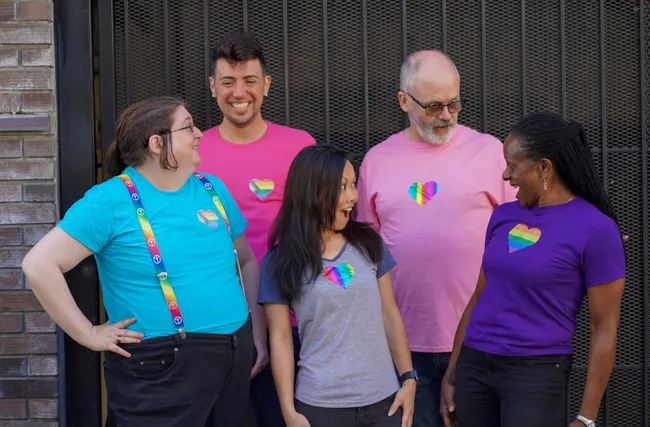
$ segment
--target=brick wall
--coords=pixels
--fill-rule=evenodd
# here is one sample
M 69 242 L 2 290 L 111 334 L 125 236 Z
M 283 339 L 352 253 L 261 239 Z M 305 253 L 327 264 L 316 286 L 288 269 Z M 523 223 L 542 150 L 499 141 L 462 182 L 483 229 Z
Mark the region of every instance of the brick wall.
M 57 427 L 57 368 L 55 327 L 25 284 L 20 265 L 25 252 L 48 231 L 57 220 L 56 155 L 57 157 L 54 56 L 51 1 L 16 1 L 0 0 L 0 425 L 10 427 L 38 426 L 43 427 Z

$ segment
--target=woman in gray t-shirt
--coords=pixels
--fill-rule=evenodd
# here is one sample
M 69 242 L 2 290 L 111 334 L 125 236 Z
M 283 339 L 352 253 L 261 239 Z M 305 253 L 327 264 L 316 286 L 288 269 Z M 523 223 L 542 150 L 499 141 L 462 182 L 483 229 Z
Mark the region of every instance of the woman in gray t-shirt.
M 310 146 L 301 151 L 291 165 L 285 186 L 283 203 L 269 239 L 270 249 L 262 263 L 258 302 L 264 305 L 269 324 L 271 348 L 271 366 L 283 414 L 288 427 L 323 426 L 352 427 L 359 425 L 380 427 L 411 426 L 417 377 L 412 365 L 407 337 L 393 294 L 390 272 L 396 263 L 378 233 L 368 225 L 355 221 L 355 204 L 357 200 L 356 177 L 353 165 L 343 151 L 331 146 Z M 295 310 L 301 343 L 298 373 L 294 378 L 294 358 L 289 306 Z

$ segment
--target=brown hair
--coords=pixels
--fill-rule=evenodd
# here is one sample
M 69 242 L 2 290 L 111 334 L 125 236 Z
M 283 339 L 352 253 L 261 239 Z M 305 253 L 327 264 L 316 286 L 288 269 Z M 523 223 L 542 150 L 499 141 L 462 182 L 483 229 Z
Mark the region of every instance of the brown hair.
M 118 118 L 116 128 L 116 139 L 108 147 L 104 164 L 109 177 L 117 176 L 128 166 L 137 166 L 143 163 L 150 154 L 148 146 L 150 137 L 154 135 L 160 135 L 163 142 L 163 147 L 160 157 L 160 167 L 164 169 L 176 169 L 178 164 L 172 165 L 169 158 L 174 157 L 171 148 L 171 137 L 169 133 L 171 129 L 173 113 L 181 106 L 185 107 L 185 103 L 178 98 L 163 96 L 165 97 L 153 97 L 132 104 L 123 111 Z

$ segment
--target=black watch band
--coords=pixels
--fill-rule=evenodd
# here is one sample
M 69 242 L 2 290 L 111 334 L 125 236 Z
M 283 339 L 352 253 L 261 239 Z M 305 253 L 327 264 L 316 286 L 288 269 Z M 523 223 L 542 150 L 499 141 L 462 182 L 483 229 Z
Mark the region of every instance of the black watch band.
M 412 370 L 404 373 L 399 377 L 400 383 L 401 384 L 403 384 L 406 380 L 413 379 L 418 383 L 419 383 L 419 378 L 416 370 Z

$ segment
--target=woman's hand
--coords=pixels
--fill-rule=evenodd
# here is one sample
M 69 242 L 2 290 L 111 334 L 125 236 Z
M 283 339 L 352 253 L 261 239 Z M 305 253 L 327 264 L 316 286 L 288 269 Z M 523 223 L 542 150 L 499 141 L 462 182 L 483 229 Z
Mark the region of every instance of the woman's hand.
M 455 385 L 446 374 L 442 379 L 441 394 L 440 411 L 443 421 L 445 427 L 457 427 L 455 408 Z
M 82 344 L 89 349 L 96 351 L 111 351 L 128 358 L 132 355 L 117 345 L 122 344 L 140 343 L 145 334 L 125 329 L 130 325 L 136 322 L 136 318 L 130 318 L 111 324 L 110 322 L 97 326 L 92 326 L 90 332 Z
M 416 390 L 416 382 L 413 378 L 405 381 L 401 388 L 397 393 L 388 414 L 390 417 L 397 411 L 400 406 L 402 407 L 402 420 L 401 427 L 412 427 L 412 422 L 414 410 L 414 402 Z
M 290 415 L 285 417 L 285 420 L 287 427 L 311 427 L 309 421 L 301 414 L 294 410 Z

